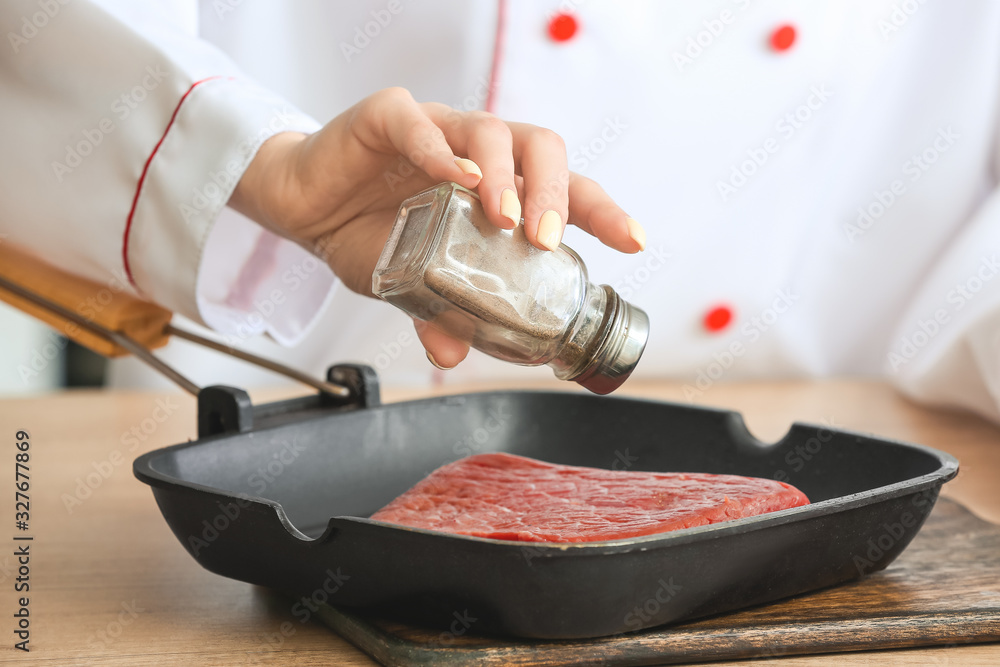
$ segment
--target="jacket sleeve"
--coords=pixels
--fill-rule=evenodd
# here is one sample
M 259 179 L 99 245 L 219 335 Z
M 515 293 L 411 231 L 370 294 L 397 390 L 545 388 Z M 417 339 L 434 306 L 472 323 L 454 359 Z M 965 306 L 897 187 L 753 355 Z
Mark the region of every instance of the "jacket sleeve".
M 0 62 L 0 231 L 51 263 L 122 290 L 133 292 L 230 335 L 244 337 L 267 331 L 282 343 L 293 343 L 302 336 L 330 294 L 335 279 L 327 266 L 293 243 L 268 232 L 224 206 L 263 141 L 282 131 L 314 132 L 320 125 L 280 97 L 249 80 L 224 54 L 195 37 L 196 3 L 108 0 L 5 0 L 0 6 L 0 26 L 5 37 Z
M 912 303 L 906 308 L 887 355 L 888 373 L 902 392 L 919 401 L 968 409 L 1000 422 L 1000 189 L 994 188 L 974 212 L 960 234 L 943 250 Z M 1000 139 L 994 139 L 992 170 L 1000 174 Z

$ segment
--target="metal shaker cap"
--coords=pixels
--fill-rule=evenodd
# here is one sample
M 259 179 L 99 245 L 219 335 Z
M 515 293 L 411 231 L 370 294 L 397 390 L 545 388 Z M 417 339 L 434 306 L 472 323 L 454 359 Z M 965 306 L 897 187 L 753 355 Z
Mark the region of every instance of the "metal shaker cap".
M 613 392 L 628 379 L 641 357 L 648 338 L 649 328 L 649 320 L 647 314 L 640 308 L 629 303 L 623 299 L 609 286 L 601 285 L 608 295 L 608 309 L 612 311 L 607 318 L 603 339 L 590 362 L 581 373 L 572 379 L 590 391 L 602 395 Z

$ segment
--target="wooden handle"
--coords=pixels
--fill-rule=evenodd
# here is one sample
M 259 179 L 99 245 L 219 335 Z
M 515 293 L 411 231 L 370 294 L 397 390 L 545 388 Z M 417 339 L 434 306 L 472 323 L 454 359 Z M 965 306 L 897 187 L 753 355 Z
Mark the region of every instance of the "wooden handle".
M 170 338 L 164 330 L 173 315 L 170 311 L 123 292 L 125 285 L 115 279 L 103 284 L 78 277 L 53 266 L 9 242 L 0 242 L 0 276 L 15 284 L 111 330 L 125 334 L 148 349 L 164 346 Z M 129 354 L 124 348 L 0 286 L 0 299 L 51 326 L 60 333 L 98 353 L 108 357 L 123 356 Z

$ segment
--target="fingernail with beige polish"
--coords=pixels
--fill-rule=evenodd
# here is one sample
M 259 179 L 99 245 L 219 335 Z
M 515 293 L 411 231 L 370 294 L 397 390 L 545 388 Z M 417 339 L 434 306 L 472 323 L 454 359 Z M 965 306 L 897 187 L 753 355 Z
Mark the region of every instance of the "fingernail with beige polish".
M 507 188 L 502 191 L 500 199 L 500 211 L 501 215 L 511 220 L 515 228 L 519 224 L 521 217 L 521 206 L 519 200 L 515 191 L 509 188 Z
M 560 243 L 562 235 L 562 221 L 560 216 L 556 211 L 550 210 L 546 210 L 542 215 L 539 221 L 537 233 L 538 242 L 550 250 L 556 250 Z
M 426 355 L 430 363 L 440 370 L 445 371 L 450 369 L 439 364 L 435 359 L 431 353 L 427 350 Z
M 481 170 L 475 162 L 466 158 L 455 158 L 455 162 L 462 171 L 467 174 L 473 174 L 481 178 L 483 175 Z
M 646 233 L 644 229 L 638 221 L 630 217 L 629 216 L 626 220 L 629 235 L 639 246 L 640 250 L 645 250 L 646 244 Z

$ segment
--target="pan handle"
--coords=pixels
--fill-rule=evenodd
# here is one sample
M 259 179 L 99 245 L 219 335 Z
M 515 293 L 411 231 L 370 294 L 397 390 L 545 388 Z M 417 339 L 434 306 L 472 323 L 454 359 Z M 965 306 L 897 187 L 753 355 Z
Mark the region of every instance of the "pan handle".
M 30 315 L 45 322 L 70 339 L 106 357 L 115 357 L 132 354 L 192 394 L 197 396 L 201 388 L 149 351 L 167 344 L 171 334 L 235 357 L 299 381 L 320 391 L 341 398 L 349 398 L 353 394 L 348 386 L 329 381 L 321 381 L 281 364 L 234 348 L 171 325 L 172 312 L 125 292 L 125 282 L 114 280 L 104 285 L 73 275 L 51 265 L 9 242 L 0 242 L 0 299 Z
M 0 242 L 0 299 L 49 325 L 65 336 L 103 356 L 118 357 L 130 354 L 132 350 L 107 336 L 101 329 L 120 333 L 148 350 L 165 346 L 169 338 L 165 328 L 173 315 L 170 311 L 126 293 L 126 284 L 116 279 L 102 284 L 70 274 L 38 258 L 8 241 Z M 44 305 L 32 296 L 40 297 L 49 303 Z

